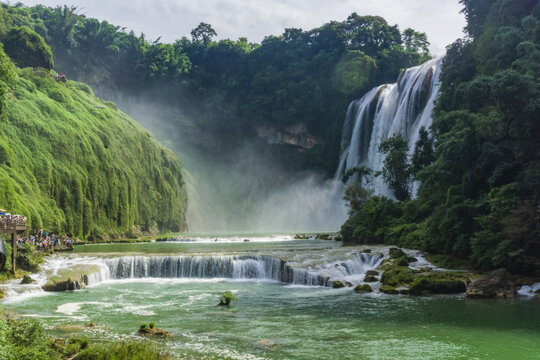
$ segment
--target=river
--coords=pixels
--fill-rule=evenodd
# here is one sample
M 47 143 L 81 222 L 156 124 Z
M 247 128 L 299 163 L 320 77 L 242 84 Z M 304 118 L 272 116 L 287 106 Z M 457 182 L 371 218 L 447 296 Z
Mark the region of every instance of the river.
M 357 295 L 351 288 L 334 289 L 326 285 L 338 278 L 360 284 L 364 273 L 380 264 L 379 252 L 384 254 L 385 248 L 372 248 L 372 254 L 363 253 L 361 248 L 343 247 L 339 242 L 319 240 L 295 240 L 290 236 L 251 236 L 211 236 L 181 237 L 175 241 L 134 244 L 79 245 L 73 254 L 57 255 L 47 261 L 42 274 L 34 275 L 39 284 L 33 286 L 11 285 L 2 307 L 22 315 L 41 319 L 52 334 L 63 336 L 81 334 L 99 340 L 138 338 L 136 331 L 140 325 L 152 322 L 174 335 L 163 344 L 183 359 L 540 359 L 540 305 L 527 297 L 508 300 L 467 300 L 463 295 L 418 297 L 374 293 Z M 51 274 L 80 264 L 89 264 L 95 273 L 85 289 L 71 292 L 45 293 L 38 287 Z M 222 293 L 230 290 L 239 298 L 228 308 L 216 306 Z M 98 327 L 84 327 L 93 321 Z

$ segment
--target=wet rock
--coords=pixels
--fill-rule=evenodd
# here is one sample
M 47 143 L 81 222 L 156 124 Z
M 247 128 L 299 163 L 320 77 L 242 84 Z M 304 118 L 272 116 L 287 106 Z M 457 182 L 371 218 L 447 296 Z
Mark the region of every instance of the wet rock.
M 474 281 L 469 285 L 466 291 L 466 296 L 472 298 L 481 298 L 504 297 L 514 297 L 517 293 L 516 287 L 511 275 L 504 269 L 499 269 L 489 273 Z
M 90 328 L 94 328 L 98 326 L 97 323 L 93 322 L 85 324 L 85 327 Z
M 145 325 L 141 325 L 138 331 L 139 334 L 143 336 L 154 337 L 169 337 L 173 334 L 165 330 L 153 327 L 148 327 Z
M 364 253 L 370 253 L 373 251 L 370 249 L 365 249 L 361 251 Z
M 34 278 L 33 280 L 29 275 L 24 275 L 23 280 L 22 278 L 21 284 L 30 284 L 35 282 Z
M 362 284 L 364 285 L 357 285 L 354 289 L 355 292 L 360 293 L 369 293 L 373 291 L 370 285 L 366 284 Z
M 405 252 L 402 250 L 398 248 L 394 247 L 390 248 L 389 249 L 389 253 L 390 257 L 395 259 L 398 258 L 405 257 L 407 256 Z
M 384 272 L 381 277 L 381 282 L 385 285 L 395 287 L 406 284 L 410 283 L 414 280 L 413 276 L 415 271 L 407 267 L 395 267 L 390 270 Z
M 41 286 L 44 291 L 53 292 L 70 291 L 84 289 L 85 287 L 85 283 L 81 276 L 81 280 L 73 280 L 69 279 L 65 280 L 49 280 L 45 285 Z
M 419 261 L 418 260 L 418 259 L 412 256 L 407 256 L 407 259 L 408 263 L 415 262 Z
M 397 258 L 394 262 L 396 266 L 404 266 L 404 267 L 408 266 L 409 262 L 407 257 L 405 256 L 404 256 Z
M 377 282 L 378 280 L 376 276 L 372 275 L 366 275 L 364 278 L 364 282 Z
M 447 272 L 432 272 L 430 273 L 424 273 L 416 275 L 414 280 L 410 285 L 408 289 L 410 295 L 444 294 L 464 293 L 467 288 L 467 283 L 471 281 L 466 275 Z
M 379 288 L 379 292 L 387 294 L 399 294 L 399 290 L 398 292 L 395 287 L 386 285 L 384 285 Z
M 332 287 L 335 289 L 344 288 L 345 286 L 346 285 L 342 282 L 338 280 L 337 280 L 333 282 Z
M 368 270 L 366 273 L 366 275 L 370 275 L 377 276 L 379 275 L 379 272 L 375 270 Z

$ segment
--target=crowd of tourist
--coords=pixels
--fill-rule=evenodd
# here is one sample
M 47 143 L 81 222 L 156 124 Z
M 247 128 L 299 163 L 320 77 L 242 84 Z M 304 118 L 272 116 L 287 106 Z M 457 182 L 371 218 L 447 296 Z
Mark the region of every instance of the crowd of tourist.
M 33 234 L 18 237 L 17 242 L 17 247 L 19 248 L 25 244 L 29 243 L 39 250 L 47 250 L 57 248 L 67 248 L 69 249 L 73 247 L 73 238 L 62 238 L 52 233 L 41 229 Z M 9 228 L 21 225 L 25 226 L 27 218 L 22 215 L 12 214 L 0 209 L 0 228 Z
M 26 237 L 19 237 L 17 241 L 17 246 L 20 248 L 23 244 L 30 243 L 39 250 L 47 250 L 62 247 L 71 249 L 73 246 L 73 238 L 64 238 L 62 239 L 57 236 L 42 229 L 40 229 L 37 233 Z
M 0 224 L 4 226 L 5 226 L 11 223 L 26 222 L 27 219 L 26 216 L 15 214 L 8 213 L 0 210 Z

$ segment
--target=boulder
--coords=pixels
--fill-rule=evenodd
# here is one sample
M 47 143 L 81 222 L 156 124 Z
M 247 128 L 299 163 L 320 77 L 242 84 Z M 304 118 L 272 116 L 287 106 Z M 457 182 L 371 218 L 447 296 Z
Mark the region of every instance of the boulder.
M 83 289 L 85 288 L 85 283 L 82 279 L 80 280 L 74 280 L 69 279 L 65 280 L 51 280 L 41 287 L 44 291 L 53 292 L 69 291 Z
M 390 257 L 395 259 L 396 258 L 405 257 L 407 256 L 404 251 L 398 248 L 394 247 L 390 248 L 389 249 L 389 253 Z
M 141 325 L 138 331 L 139 334 L 144 336 L 153 337 L 170 337 L 172 334 L 168 331 L 161 329 L 153 327 L 148 327 L 145 325 Z
M 379 292 L 385 293 L 388 294 L 399 294 L 399 292 L 395 287 L 386 285 L 384 285 L 379 288 Z
M 345 287 L 345 284 L 342 282 L 338 280 L 337 280 L 333 282 L 332 287 L 336 289 L 343 288 Z
M 390 270 L 384 272 L 381 277 L 381 282 L 385 285 L 394 287 L 409 283 L 414 280 L 413 276 L 415 271 L 407 267 L 395 267 Z
M 516 287 L 512 277 L 505 269 L 499 269 L 489 273 L 474 281 L 469 285 L 466 291 L 466 296 L 472 298 L 482 298 L 505 297 L 514 297 L 517 293 Z
M 458 276 L 453 276 L 449 274 L 438 274 L 434 273 L 427 276 L 418 276 L 410 285 L 408 289 L 411 295 L 443 294 L 464 293 L 467 288 L 466 281 Z
M 405 256 L 401 256 L 403 257 L 396 258 L 394 262 L 396 266 L 402 266 L 407 267 L 409 263 L 408 258 Z
M 366 284 L 362 284 L 364 285 L 357 285 L 354 289 L 355 292 L 360 293 L 369 293 L 373 291 L 370 285 Z
M 375 270 L 368 270 L 366 273 L 366 275 L 370 275 L 377 276 L 379 275 L 379 272 Z
M 371 253 L 372 250 L 370 249 L 365 249 L 361 251 L 364 253 Z
M 33 280 L 29 275 L 24 275 L 23 280 L 22 278 L 21 284 L 30 284 L 35 282 L 34 278 Z
M 364 278 L 364 282 L 376 282 L 379 280 L 373 275 L 366 275 Z

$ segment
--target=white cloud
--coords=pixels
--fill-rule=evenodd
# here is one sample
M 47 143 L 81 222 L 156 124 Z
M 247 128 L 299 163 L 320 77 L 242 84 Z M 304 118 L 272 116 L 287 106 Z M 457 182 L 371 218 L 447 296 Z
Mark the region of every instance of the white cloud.
M 144 32 L 151 40 L 161 36 L 164 41 L 173 41 L 184 36 L 188 37 L 191 30 L 201 22 L 211 23 L 220 38 L 236 39 L 246 35 L 250 41 L 259 42 L 267 35 L 279 35 L 288 27 L 302 28 L 306 30 L 319 26 L 331 20 L 344 20 L 351 12 L 356 12 L 360 15 L 376 15 L 384 17 L 391 24 L 398 24 L 401 29 L 411 27 L 419 31 L 426 32 L 432 44 L 431 51 L 438 55 L 444 53 L 444 47 L 463 35 L 461 31 L 465 24 L 463 16 L 459 12 L 461 7 L 457 0 L 153 0 L 65 0 L 69 5 L 73 4 L 81 8 L 84 14 L 122 26 L 137 33 Z M 34 5 L 38 3 L 51 6 L 62 4 L 62 0 L 22 0 L 27 5 Z

